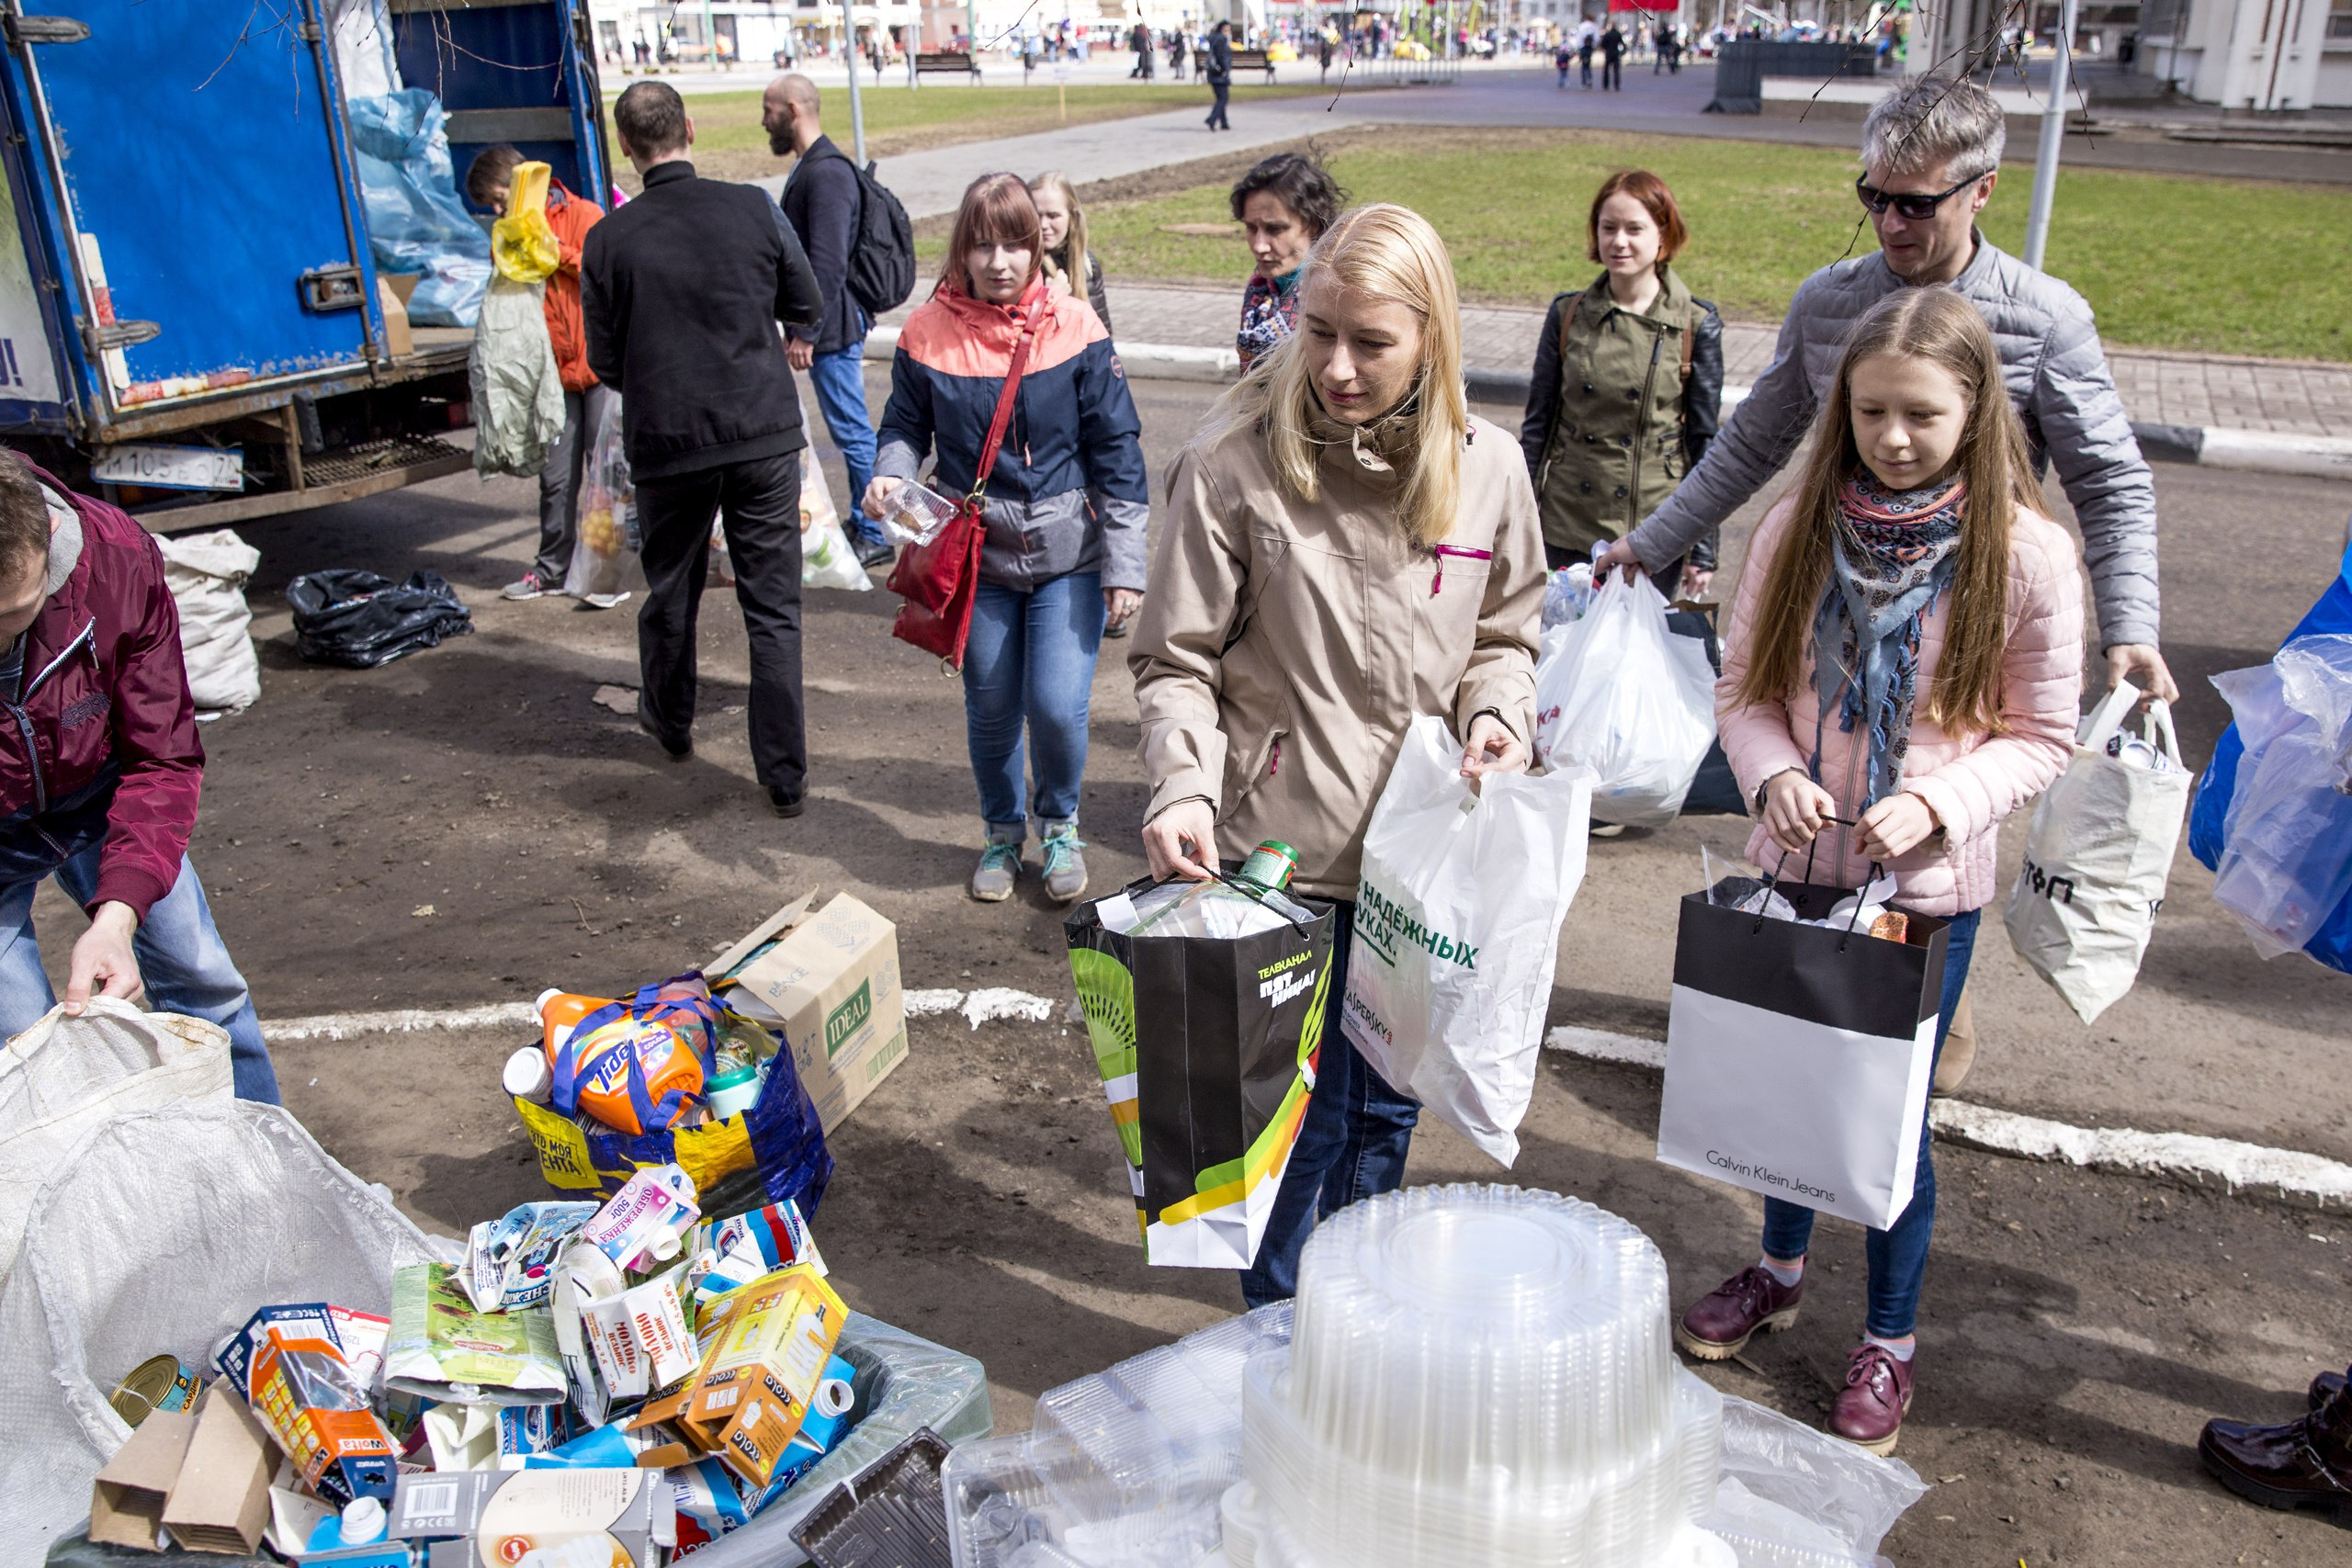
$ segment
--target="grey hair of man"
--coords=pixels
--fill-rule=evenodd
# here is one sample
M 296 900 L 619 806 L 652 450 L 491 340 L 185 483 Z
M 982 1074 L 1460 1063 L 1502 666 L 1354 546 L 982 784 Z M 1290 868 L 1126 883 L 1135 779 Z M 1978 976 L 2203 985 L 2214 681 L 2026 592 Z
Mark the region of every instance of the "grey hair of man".
M 1992 174 L 2000 164 L 2006 145 L 2006 115 L 1992 95 L 1973 82 L 1921 76 L 1909 79 L 1873 105 L 1863 124 L 1861 156 L 1863 168 L 1878 177 L 1924 172 L 1949 184 Z

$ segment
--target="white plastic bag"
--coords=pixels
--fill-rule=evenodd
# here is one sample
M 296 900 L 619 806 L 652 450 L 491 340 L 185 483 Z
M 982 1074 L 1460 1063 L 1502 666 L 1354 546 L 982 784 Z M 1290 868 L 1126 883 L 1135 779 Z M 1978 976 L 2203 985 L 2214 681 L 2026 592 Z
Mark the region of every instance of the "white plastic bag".
M 573 553 L 563 584 L 563 592 L 576 598 L 623 593 L 627 556 L 639 545 L 634 512 L 633 486 L 622 438 L 622 401 L 618 395 L 608 393 L 585 400 L 585 407 L 598 411 L 594 428 L 581 431 L 578 438 L 588 443 L 588 459 L 582 468 L 577 507 L 579 523 Z
M 1390 1085 L 1415 1097 L 1506 1168 L 1516 1160 L 1518 1126 L 1529 1103 L 1551 993 L 1560 928 L 1584 873 L 1593 780 L 1589 771 L 1571 766 L 1540 776 L 1488 775 L 1475 791 L 1459 773 L 1461 749 L 1440 718 L 1416 719 L 1367 829 L 1341 1023 L 1347 1038 Z
M 864 592 L 874 588 L 865 568 L 859 562 L 831 494 L 821 465 L 816 459 L 813 450 L 804 447 L 802 457 L 801 494 L 803 586 Z
M 473 468 L 478 475 L 538 476 L 562 431 L 565 416 L 564 390 L 543 312 L 543 283 L 525 284 L 494 273 L 481 303 L 469 365 L 471 407 L 477 429 Z
M 36 1192 L 84 1137 L 109 1117 L 192 1100 L 227 1100 L 233 1095 L 229 1036 L 212 1022 L 174 1014 L 146 1012 L 127 1001 L 96 996 L 80 1017 L 69 1017 L 57 1006 L 0 1049 L 0 1281 L 9 1273 Z
M 2148 943 L 2184 823 L 2193 780 L 2181 762 L 2168 703 L 2154 702 L 2145 725 L 2145 739 L 2161 766 L 2140 765 L 2108 750 L 2136 750 L 2123 726 L 2142 693 L 2120 682 L 2104 702 L 2083 719 L 2070 766 L 2038 802 L 2030 826 L 2025 863 L 2008 898 L 2004 920 L 2017 954 L 2046 979 L 2087 1024 L 2132 987 Z
M 165 562 L 165 581 L 177 607 L 185 667 L 198 718 L 209 719 L 243 711 L 260 696 L 260 667 L 249 631 L 252 615 L 242 590 L 260 563 L 260 553 L 229 529 L 190 536 L 162 536 L 155 540 Z
M 2271 661 L 2276 681 L 2215 682 L 2244 715 L 2240 729 L 2248 745 L 2224 824 L 2223 846 L 2215 869 L 2214 899 L 2235 916 L 2265 959 L 2304 948 L 2352 888 L 2352 636 L 2320 635 L 2290 641 Z
M 1536 677 L 1539 715 L 1552 714 L 1550 725 L 1539 724 L 1540 752 L 1554 768 L 1579 763 L 1594 771 L 1591 816 L 1604 822 L 1651 828 L 1674 819 L 1715 736 L 1713 671 L 1702 640 L 1668 631 L 1667 602 L 1645 576 L 1610 575 L 1581 618 L 1545 636 Z
M 336 1164 L 284 1108 L 231 1100 L 114 1116 L 83 1140 L 32 1198 L 18 1259 L 0 1300 L 0 1535 L 9 1562 L 38 1562 L 49 1544 L 86 1517 L 93 1477 L 130 1433 L 106 1397 L 124 1375 L 153 1356 L 167 1352 L 206 1367 L 217 1345 L 263 1304 L 320 1301 L 375 1314 L 388 1312 L 396 1268 L 448 1258 L 397 1209 L 390 1196 Z

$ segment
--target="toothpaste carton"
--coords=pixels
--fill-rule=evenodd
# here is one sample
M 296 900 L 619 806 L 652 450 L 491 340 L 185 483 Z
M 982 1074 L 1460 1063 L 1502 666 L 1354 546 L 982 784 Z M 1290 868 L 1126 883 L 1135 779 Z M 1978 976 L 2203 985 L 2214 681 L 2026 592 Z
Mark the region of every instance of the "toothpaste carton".
M 679 1255 L 685 1235 L 699 1216 L 695 1180 L 675 1164 L 639 1169 L 580 1229 L 579 1237 L 598 1248 L 624 1271 L 642 1271 Z
M 695 1232 L 695 1298 L 698 1305 L 781 1269 L 801 1264 L 811 1266 L 821 1278 L 829 1272 L 796 1201 L 786 1199 L 754 1211 L 706 1224 Z
M 599 1210 L 599 1204 L 583 1201 L 549 1201 L 520 1204 L 500 1219 L 476 1224 L 470 1231 L 464 1276 L 465 1286 L 478 1311 L 487 1313 L 515 1310 L 544 1304 L 551 1290 L 550 1267 L 560 1247 Z
M 754 1486 L 766 1487 L 811 1405 L 848 1312 L 844 1303 L 809 1267 L 797 1265 L 744 1288 L 727 1299 L 736 1303 L 706 1360 L 680 1421 L 696 1441 L 721 1458 L 734 1473 Z

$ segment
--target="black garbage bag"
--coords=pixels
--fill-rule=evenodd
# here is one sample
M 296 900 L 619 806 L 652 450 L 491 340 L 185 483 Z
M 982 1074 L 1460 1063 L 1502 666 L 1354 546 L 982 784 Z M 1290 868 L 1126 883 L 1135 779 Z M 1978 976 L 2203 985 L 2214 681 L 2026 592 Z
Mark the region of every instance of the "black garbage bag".
M 287 587 L 301 659 L 356 668 L 373 668 L 471 630 L 470 615 L 446 580 L 435 573 L 417 570 L 400 585 L 368 570 L 336 569 L 299 575 Z

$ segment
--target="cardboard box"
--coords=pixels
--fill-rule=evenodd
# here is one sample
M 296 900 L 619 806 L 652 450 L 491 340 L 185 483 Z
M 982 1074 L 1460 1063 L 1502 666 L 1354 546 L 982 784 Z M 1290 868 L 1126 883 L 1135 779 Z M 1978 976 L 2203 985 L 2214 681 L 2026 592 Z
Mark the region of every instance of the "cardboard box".
M 388 276 L 379 274 L 378 277 L 378 299 L 386 325 L 388 351 L 395 357 L 408 356 L 414 352 L 413 333 L 404 298 Z
M 853 896 L 839 894 L 811 915 L 814 891 L 773 916 L 707 967 L 714 984 L 739 1010 L 783 1030 L 794 1065 L 829 1134 L 907 1055 L 904 1004 L 895 926 Z
M 174 1540 L 186 1551 L 250 1556 L 258 1550 L 270 1520 L 269 1484 L 278 1459 L 254 1411 L 232 1390 L 216 1384 L 208 1393 L 196 1416 L 195 1427 L 160 1517 Z
M 739 1476 L 757 1487 L 768 1484 L 807 1415 L 847 1316 L 846 1305 L 811 1268 L 797 1265 L 744 1287 L 728 1298 L 738 1303 L 706 1359 L 679 1422 L 703 1448 L 717 1454 Z
M 145 1551 L 156 1550 L 166 1498 L 198 1425 L 195 1412 L 152 1411 L 99 1472 L 93 1485 L 88 1539 L 94 1542 Z
M 390 1495 L 396 1449 L 345 1357 L 329 1307 L 319 1305 L 264 1309 L 222 1353 L 220 1364 L 232 1384 L 242 1374 L 255 1415 L 288 1455 L 306 1485 L 339 1506 L 363 1495 L 382 1498 Z
M 639 1568 L 658 1568 L 663 1551 L 675 1544 L 675 1517 L 670 1484 L 662 1472 L 648 1470 L 594 1469 L 473 1472 L 401 1475 L 389 1514 L 392 1539 L 467 1542 L 466 1551 L 434 1546 L 428 1556 L 435 1568 L 454 1562 L 471 1568 L 510 1568 L 536 1551 L 561 1562 L 628 1562 Z

